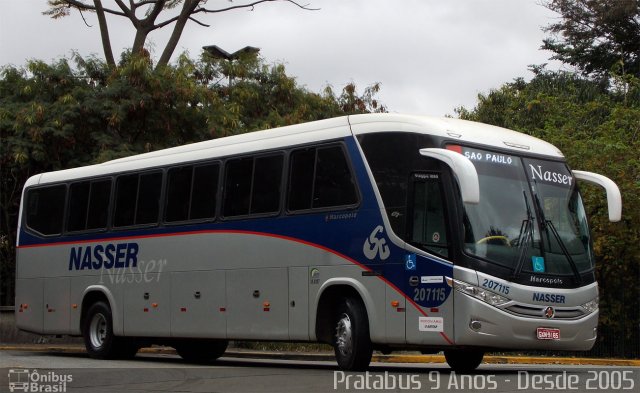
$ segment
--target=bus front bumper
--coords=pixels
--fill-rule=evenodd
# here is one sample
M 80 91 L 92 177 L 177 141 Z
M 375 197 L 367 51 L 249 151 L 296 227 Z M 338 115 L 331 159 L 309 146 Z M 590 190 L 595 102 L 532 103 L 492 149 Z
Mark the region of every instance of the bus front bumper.
M 583 351 L 590 350 L 593 346 L 597 337 L 598 310 L 579 319 L 570 320 L 522 317 L 502 310 L 461 293 L 455 291 L 455 345 L 481 346 L 489 348 L 543 350 L 572 350 Z M 543 329 L 547 332 L 551 330 L 555 333 L 559 333 L 559 337 L 544 339 L 538 338 L 538 328 Z

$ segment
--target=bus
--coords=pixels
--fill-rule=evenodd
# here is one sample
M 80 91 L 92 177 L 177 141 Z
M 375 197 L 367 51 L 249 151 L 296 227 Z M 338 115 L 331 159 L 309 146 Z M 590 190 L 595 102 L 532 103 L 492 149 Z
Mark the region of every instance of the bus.
M 621 220 L 621 195 L 615 183 L 602 175 L 569 169 L 562 153 L 549 143 L 515 131 L 459 119 L 389 114 L 367 114 L 348 116 L 221 138 L 122 158 L 95 165 L 34 175 L 24 184 L 17 239 L 16 316 L 18 329 L 42 334 L 82 336 L 91 358 L 125 358 L 152 344 L 172 346 L 187 361 L 207 363 L 223 355 L 230 340 L 256 340 L 327 343 L 333 346 L 340 369 L 361 371 L 369 366 L 374 351 L 410 350 L 443 354 L 452 370 L 474 371 L 488 350 L 589 350 L 597 338 L 598 288 L 594 272 L 594 252 L 577 180 L 598 184 L 606 190 L 609 220 Z

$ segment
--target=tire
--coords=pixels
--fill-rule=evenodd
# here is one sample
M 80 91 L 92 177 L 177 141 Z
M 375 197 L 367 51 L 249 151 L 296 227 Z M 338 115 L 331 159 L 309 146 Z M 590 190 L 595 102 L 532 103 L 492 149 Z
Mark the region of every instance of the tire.
M 223 355 L 226 350 L 229 342 L 225 340 L 181 340 L 174 343 L 174 347 L 179 355 L 186 361 L 192 363 L 208 363 L 214 361 Z
M 469 373 L 474 372 L 481 363 L 484 355 L 484 351 L 472 350 L 445 350 L 444 352 L 445 358 L 452 370 L 462 373 Z
M 333 335 L 333 344 L 336 359 L 340 368 L 347 371 L 361 371 L 366 369 L 369 365 L 371 360 L 373 349 L 370 337 L 368 319 L 364 306 L 360 300 L 355 298 L 347 298 L 344 302 L 339 305 L 334 322 Z
M 138 348 L 134 340 L 132 339 L 115 336 L 113 332 L 113 322 L 111 310 L 108 304 L 102 301 L 100 301 L 91 305 L 88 309 L 83 321 L 82 330 L 85 346 L 90 357 L 98 359 L 132 358 L 137 353 Z

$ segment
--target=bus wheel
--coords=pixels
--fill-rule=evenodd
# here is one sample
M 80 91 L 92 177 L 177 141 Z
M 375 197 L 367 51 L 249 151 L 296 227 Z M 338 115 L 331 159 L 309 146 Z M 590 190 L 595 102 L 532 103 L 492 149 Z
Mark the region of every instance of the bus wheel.
M 456 372 L 467 373 L 473 372 L 481 363 L 484 355 L 484 352 L 476 350 L 445 350 L 444 353 L 445 358 L 450 367 Z
M 207 363 L 215 360 L 222 356 L 226 350 L 229 342 L 225 340 L 181 340 L 174 343 L 173 345 L 177 352 L 185 361 L 193 363 Z
M 116 337 L 113 332 L 113 325 L 111 309 L 105 302 L 100 301 L 91 305 L 87 311 L 83 323 L 82 332 L 86 349 L 90 357 L 100 359 L 111 359 L 123 356 L 128 357 L 133 357 L 137 351 L 135 343 L 127 339 Z
M 337 317 L 335 321 L 334 349 L 337 362 L 340 368 L 344 370 L 354 371 L 358 371 L 368 368 L 372 355 L 372 344 L 370 340 L 368 321 L 366 313 L 362 302 L 354 298 L 347 298 L 338 308 Z

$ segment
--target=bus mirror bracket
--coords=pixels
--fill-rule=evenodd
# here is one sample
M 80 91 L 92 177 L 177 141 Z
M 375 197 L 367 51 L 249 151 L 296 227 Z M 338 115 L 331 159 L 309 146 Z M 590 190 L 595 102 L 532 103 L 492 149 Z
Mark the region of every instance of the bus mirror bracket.
M 573 173 L 576 179 L 581 180 L 601 186 L 605 189 L 607 198 L 609 220 L 612 222 L 618 222 L 621 220 L 622 210 L 622 200 L 620 191 L 617 185 L 610 179 L 602 175 L 590 172 L 576 170 L 572 170 Z
M 471 161 L 462 154 L 449 150 L 438 148 L 424 148 L 419 150 L 422 156 L 433 158 L 446 164 L 451 168 L 455 175 L 459 184 L 463 203 L 479 204 L 479 184 L 478 175 L 475 167 Z

